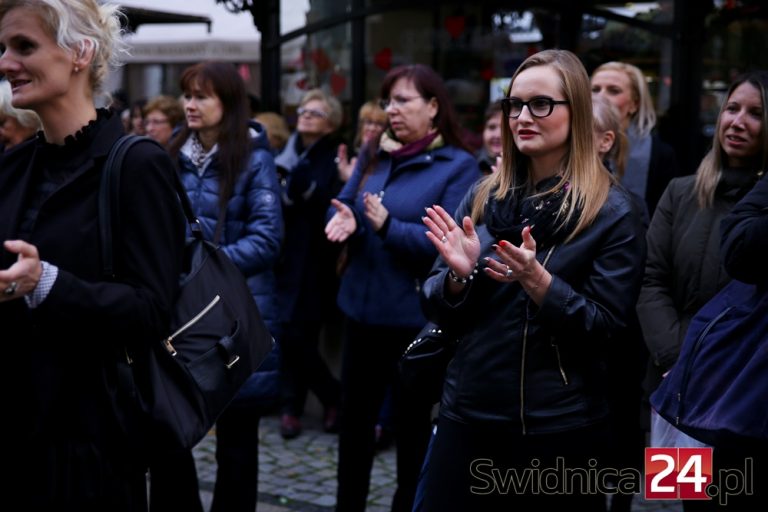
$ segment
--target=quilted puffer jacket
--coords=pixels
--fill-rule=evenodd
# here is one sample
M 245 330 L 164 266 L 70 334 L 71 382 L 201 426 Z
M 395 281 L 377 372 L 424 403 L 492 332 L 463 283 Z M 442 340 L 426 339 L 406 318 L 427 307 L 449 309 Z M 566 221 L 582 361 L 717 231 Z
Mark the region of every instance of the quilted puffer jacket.
M 264 128 L 259 123 L 251 122 L 250 126 L 252 149 L 246 167 L 239 176 L 232 195 L 228 202 L 219 242 L 223 250 L 244 274 L 254 298 L 265 321 L 271 332 L 275 333 L 276 321 L 275 279 L 273 268 L 279 257 L 283 234 L 283 224 L 278 180 L 273 159 Z M 215 151 L 198 169 L 190 159 L 191 145 L 188 140 L 180 151 L 178 163 L 182 182 L 188 194 L 194 213 L 200 221 L 206 239 L 213 240 L 219 215 L 219 188 L 218 155 Z

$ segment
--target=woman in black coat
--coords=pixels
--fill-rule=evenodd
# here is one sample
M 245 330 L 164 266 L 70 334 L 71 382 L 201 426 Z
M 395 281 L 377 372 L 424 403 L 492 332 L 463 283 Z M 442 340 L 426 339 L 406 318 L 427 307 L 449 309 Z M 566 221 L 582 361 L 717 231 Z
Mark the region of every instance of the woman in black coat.
M 694 315 L 734 277 L 750 282 L 759 282 L 759 265 L 746 266 L 738 230 L 734 225 L 725 224 L 721 236 L 721 223 L 738 202 L 754 187 L 768 164 L 768 145 L 766 139 L 768 116 L 764 102 L 768 94 L 768 72 L 756 71 L 742 75 L 733 82 L 719 113 L 711 149 L 702 161 L 695 175 L 672 180 L 661 199 L 648 231 L 648 256 L 643 284 L 637 308 L 646 343 L 652 357 L 645 380 L 649 392 L 655 390 L 664 375 L 677 361 L 681 346 Z M 734 450 L 719 452 L 715 446 L 714 462 L 717 468 L 743 469 L 745 455 L 758 460 L 754 454 L 740 454 Z M 731 236 L 736 242 L 734 255 L 741 255 L 744 267 L 729 264 L 727 273 L 720 260 L 720 241 L 722 235 Z M 685 502 L 684 510 L 708 510 L 710 502 Z M 747 507 L 734 505 L 730 510 L 761 510 L 766 507 Z M 764 263 L 764 253 L 755 252 L 755 257 Z M 756 464 L 755 468 L 761 472 L 766 469 Z
M 453 216 L 438 206 L 426 209 L 427 236 L 441 255 L 422 289 L 431 319 L 458 337 L 455 355 L 446 372 L 438 426 L 428 458 L 424 489 L 424 511 L 491 511 L 582 508 L 592 511 L 605 510 L 605 487 L 587 477 L 574 485 L 573 479 L 547 478 L 547 489 L 532 484 L 526 476 L 543 470 L 586 473 L 589 468 L 603 469 L 611 443 L 609 354 L 628 343 L 624 335 L 640 286 L 645 247 L 640 217 L 630 198 L 600 163 L 593 135 L 592 105 L 586 71 L 574 53 L 549 49 L 527 58 L 516 71 L 502 105 L 505 121 L 502 128 L 503 153 L 499 168 L 471 190 Z
M 173 183 L 173 164 L 163 150 L 150 143 L 139 143 L 127 155 L 121 178 L 121 225 L 114 260 L 117 278 L 106 278 L 102 271 L 97 204 L 102 168 L 112 144 L 124 133 L 120 119 L 109 111 L 95 108 L 94 97 L 103 85 L 109 63 L 120 50 L 120 22 L 114 8 L 89 0 L 52 3 L 33 0 L 4 0 L 0 6 L 0 71 L 11 83 L 14 107 L 34 110 L 43 122 L 39 136 L 4 153 L 0 162 L 0 270 L 0 321 L 4 351 L 2 359 L 2 401 L 12 415 L 3 423 L 8 440 L 6 460 L 12 469 L 10 487 L 23 499 L 26 510 L 146 511 L 145 444 L 125 431 L 120 421 L 127 403 L 115 401 L 116 361 L 167 335 L 171 306 L 176 292 L 184 242 L 184 222 Z

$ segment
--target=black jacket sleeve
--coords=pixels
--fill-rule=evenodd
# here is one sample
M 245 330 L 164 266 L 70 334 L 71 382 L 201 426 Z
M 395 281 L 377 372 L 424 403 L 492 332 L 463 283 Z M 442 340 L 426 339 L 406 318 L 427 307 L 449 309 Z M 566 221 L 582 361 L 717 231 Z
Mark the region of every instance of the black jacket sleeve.
M 730 214 L 723 219 L 721 226 L 722 239 L 721 248 L 721 255 L 726 270 L 732 277 L 741 281 L 752 283 L 768 283 L 768 265 L 765 258 L 768 253 L 768 179 L 764 176 L 755 186 L 733 209 Z

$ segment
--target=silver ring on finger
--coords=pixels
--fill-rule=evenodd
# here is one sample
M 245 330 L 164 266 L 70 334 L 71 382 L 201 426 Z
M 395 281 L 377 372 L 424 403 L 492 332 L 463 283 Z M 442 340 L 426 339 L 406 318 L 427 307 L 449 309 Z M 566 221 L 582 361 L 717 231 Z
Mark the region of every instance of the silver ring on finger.
M 448 241 L 447 237 L 445 235 L 441 238 L 441 242 L 443 243 L 447 243 Z
M 16 281 L 12 281 L 3 291 L 4 296 L 13 296 L 16 292 L 18 287 L 18 283 Z
M 505 277 L 508 279 L 510 279 L 513 277 L 514 273 L 514 272 L 508 265 L 505 273 Z

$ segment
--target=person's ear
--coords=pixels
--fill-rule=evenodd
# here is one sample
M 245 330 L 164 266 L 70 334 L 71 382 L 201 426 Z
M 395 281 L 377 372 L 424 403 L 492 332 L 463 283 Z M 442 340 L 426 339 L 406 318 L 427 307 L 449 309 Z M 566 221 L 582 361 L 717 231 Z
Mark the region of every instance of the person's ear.
M 599 135 L 598 140 L 598 151 L 601 156 L 609 152 L 613 146 L 616 138 L 615 132 L 611 130 L 606 130 Z
M 81 41 L 73 55 L 73 71 L 76 73 L 88 67 L 93 62 L 95 51 L 95 45 L 90 39 L 86 39 Z
M 429 112 L 429 116 L 431 120 L 432 127 L 436 126 L 435 125 L 435 120 L 439 111 L 439 103 L 435 97 L 431 97 L 427 102 L 427 107 Z

